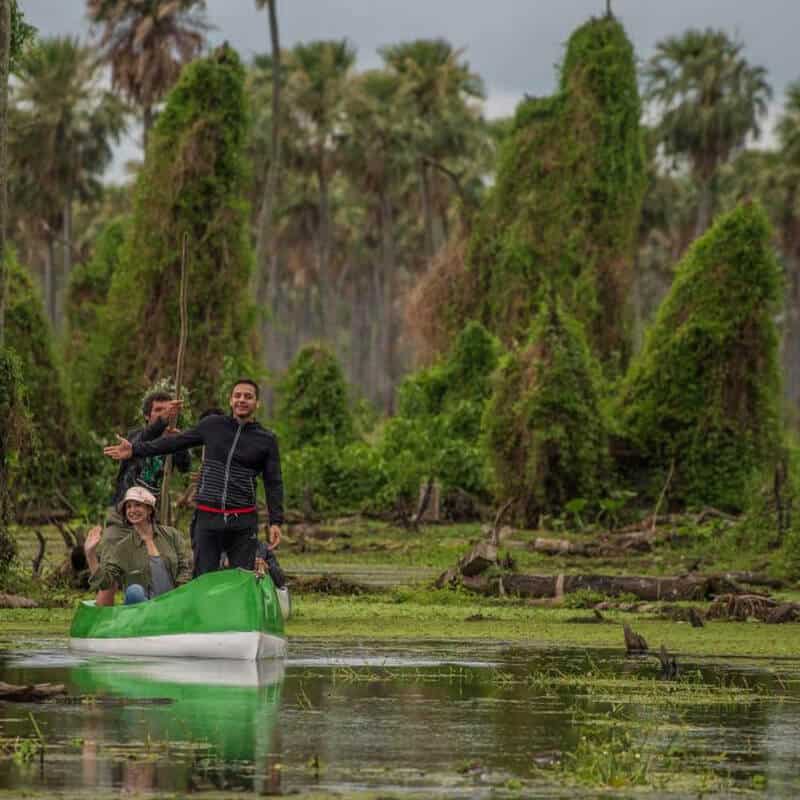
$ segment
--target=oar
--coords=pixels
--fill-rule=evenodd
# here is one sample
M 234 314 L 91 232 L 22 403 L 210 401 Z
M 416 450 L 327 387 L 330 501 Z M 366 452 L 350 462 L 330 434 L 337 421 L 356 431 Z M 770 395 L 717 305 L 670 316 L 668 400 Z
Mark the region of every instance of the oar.
M 181 394 L 186 344 L 188 336 L 188 323 L 187 300 L 188 296 L 187 275 L 188 241 L 188 234 L 184 233 L 182 243 L 179 304 L 180 316 L 180 329 L 175 382 L 175 399 L 179 401 Z M 171 506 L 169 496 L 169 484 L 171 476 L 173 460 L 170 454 L 165 461 L 161 491 L 160 510 L 160 517 L 162 524 L 171 524 Z M 171 427 L 175 426 L 177 418 L 172 416 L 168 422 Z

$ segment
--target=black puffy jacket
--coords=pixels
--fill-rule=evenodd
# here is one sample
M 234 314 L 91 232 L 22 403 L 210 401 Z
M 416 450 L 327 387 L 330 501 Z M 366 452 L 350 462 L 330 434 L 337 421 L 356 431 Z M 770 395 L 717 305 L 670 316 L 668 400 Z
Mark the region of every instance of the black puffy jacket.
M 133 443 L 133 457 L 164 455 L 199 446 L 206 447 L 195 503 L 223 511 L 256 506 L 256 478 L 261 473 L 265 488 L 270 524 L 281 524 L 283 520 L 283 486 L 277 438 L 274 433 L 264 428 L 257 422 L 240 423 L 231 415 L 211 415 L 203 419 L 193 428 L 175 436 L 163 437 L 155 441 Z

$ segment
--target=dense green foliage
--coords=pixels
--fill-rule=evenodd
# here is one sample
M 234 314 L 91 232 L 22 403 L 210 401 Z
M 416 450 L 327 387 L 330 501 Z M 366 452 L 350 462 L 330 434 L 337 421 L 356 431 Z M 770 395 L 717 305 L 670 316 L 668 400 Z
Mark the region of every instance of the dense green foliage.
M 15 482 L 21 466 L 20 459 L 24 454 L 26 439 L 29 443 L 30 423 L 28 411 L 25 404 L 24 387 L 19 361 L 13 351 L 4 346 L 0 351 L 0 578 L 2 578 L 16 554 L 16 544 L 8 529 L 11 499 L 16 497 Z
M 782 400 L 778 362 L 778 337 L 773 319 L 780 299 L 780 270 L 771 247 L 771 230 L 761 207 L 747 203 L 718 219 L 712 229 L 695 242 L 679 265 L 674 282 L 639 355 L 628 373 L 618 400 L 618 416 L 642 463 L 661 485 L 674 466 L 669 495 L 688 504 L 709 504 L 730 509 L 741 509 L 753 478 L 774 460 L 780 440 Z
M 491 390 L 490 377 L 497 365 L 501 349 L 498 341 L 480 323 L 472 322 L 466 326 L 454 343 L 450 352 L 439 362 L 408 377 L 399 388 L 399 413 L 386 424 L 379 447 L 387 470 L 389 484 L 387 490 L 393 498 L 399 496 L 409 501 L 416 498 L 421 483 L 427 478 L 439 480 L 445 492 L 456 488 L 480 496 L 486 495 L 480 436 L 481 418 Z
M 247 177 L 244 150 L 248 122 L 244 93 L 244 73 L 236 53 L 225 45 L 208 58 L 197 60 L 184 70 L 151 134 L 145 165 L 137 180 L 132 225 L 109 292 L 109 301 L 101 323 L 107 335 L 99 342 L 98 368 L 88 410 L 102 428 L 136 417 L 136 402 L 143 389 L 164 375 L 174 374 L 179 335 L 179 293 L 182 240 L 188 236 L 188 299 L 189 333 L 184 377 L 199 408 L 215 404 L 225 355 L 249 350 L 248 334 L 252 316 L 247 293 L 252 258 L 248 228 L 248 208 L 242 197 Z
M 93 372 L 98 366 L 92 362 L 92 356 L 98 352 L 94 342 L 105 335 L 100 325 L 113 276 L 119 266 L 129 220 L 119 216 L 107 223 L 96 238 L 92 257 L 85 263 L 74 268 L 70 276 L 66 309 L 68 328 L 65 344 L 65 356 L 69 370 L 72 407 L 76 411 L 85 413 Z
M 601 406 L 599 369 L 589 349 L 582 327 L 557 300 L 542 304 L 527 341 L 505 357 L 494 379 L 494 389 L 483 418 L 485 443 L 496 495 L 500 501 L 512 500 L 525 525 L 536 525 L 541 514 L 561 511 L 570 500 L 597 501 L 602 494 L 609 467 L 607 429 Z
M 10 63 L 10 71 L 14 72 L 18 64 L 18 60 L 24 51 L 27 45 L 32 42 L 36 34 L 36 28 L 32 26 L 25 21 L 24 13 L 19 6 L 18 0 L 11 0 Z
M 339 363 L 328 348 L 319 344 L 309 344 L 300 350 L 278 387 L 278 405 L 277 412 L 282 442 L 287 448 L 299 448 L 320 443 L 322 439 L 330 439 L 334 444 L 343 445 L 354 439 L 354 425 L 348 389 Z
M 556 289 L 568 308 L 585 323 L 594 351 L 604 359 L 627 356 L 629 350 L 628 303 L 634 245 L 644 187 L 645 172 L 634 51 L 621 25 L 612 17 L 590 20 L 571 36 L 561 71 L 559 92 L 550 98 L 526 100 L 517 110 L 513 132 L 501 148 L 496 185 L 480 217 L 468 255 L 469 268 L 478 275 L 479 288 L 470 301 L 480 305 L 460 312 L 477 316 L 507 343 L 524 336 L 537 309 L 543 279 Z

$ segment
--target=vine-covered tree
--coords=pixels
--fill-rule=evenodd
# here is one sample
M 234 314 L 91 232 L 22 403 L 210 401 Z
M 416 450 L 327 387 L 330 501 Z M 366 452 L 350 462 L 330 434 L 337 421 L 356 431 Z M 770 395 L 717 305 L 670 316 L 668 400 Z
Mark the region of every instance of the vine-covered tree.
M 508 345 L 525 338 L 541 299 L 539 292 L 545 281 L 562 298 L 566 308 L 584 321 L 592 348 L 606 363 L 626 359 L 630 348 L 628 300 L 634 250 L 645 179 L 645 168 L 634 52 L 623 28 L 613 17 L 591 20 L 571 35 L 561 70 L 559 92 L 550 98 L 524 100 L 517 110 L 512 133 L 502 142 L 496 183 L 477 220 L 466 257 L 468 291 L 450 290 L 446 281 L 436 285 L 444 292 L 433 305 L 456 332 L 470 316 L 479 319 Z M 463 271 L 456 271 L 457 282 L 464 282 Z
M 188 239 L 188 296 L 189 334 L 184 377 L 197 408 L 215 405 L 225 357 L 244 360 L 251 350 L 250 333 L 253 320 L 248 290 L 252 261 L 245 190 L 248 176 L 244 157 L 248 119 L 244 91 L 244 72 L 236 52 L 224 45 L 209 57 L 194 62 L 185 69 L 153 129 L 147 160 L 136 184 L 133 217 L 101 323 L 107 335 L 97 342 L 99 367 L 89 405 L 90 414 L 104 429 L 133 418 L 140 393 L 161 377 L 174 374 L 179 334 L 179 288 L 183 237 Z
M 560 514 L 569 501 L 580 499 L 589 504 L 600 499 L 609 479 L 608 430 L 601 403 L 601 381 L 599 367 L 591 353 L 581 324 L 564 309 L 561 300 L 550 298 L 543 303 L 531 327 L 528 339 L 504 358 L 494 378 L 493 392 L 483 416 L 483 434 L 495 495 L 500 502 L 513 501 L 521 522 L 530 526 L 538 525 L 540 514 Z
M 667 484 L 670 498 L 688 505 L 711 505 L 734 510 L 742 508 L 753 480 L 773 462 L 781 440 L 782 400 L 777 334 L 774 319 L 780 301 L 781 273 L 772 248 L 770 227 L 764 210 L 756 204 L 748 203 L 719 218 L 709 231 L 693 244 L 677 268 L 675 281 L 617 397 L 617 418 L 636 455 L 627 467 L 638 476 L 646 476 L 643 489 L 655 494 Z

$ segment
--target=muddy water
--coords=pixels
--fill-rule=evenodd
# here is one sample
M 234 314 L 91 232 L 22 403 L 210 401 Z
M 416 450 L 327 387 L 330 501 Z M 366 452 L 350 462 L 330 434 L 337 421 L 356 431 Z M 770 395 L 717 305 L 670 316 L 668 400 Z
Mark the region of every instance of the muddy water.
M 334 792 L 353 795 L 372 790 L 384 796 L 496 797 L 595 795 L 602 783 L 625 786 L 625 774 L 646 760 L 641 782 L 657 797 L 728 796 L 736 790 L 789 798 L 800 794 L 800 663 L 684 663 L 678 682 L 659 682 L 656 659 L 629 660 L 606 651 L 524 649 L 500 644 L 292 642 L 290 659 L 280 663 L 75 658 L 60 642 L 28 641 L 0 654 L 0 681 L 15 683 L 65 683 L 69 691 L 68 701 L 43 704 L 0 703 L 0 790 L 41 793 L 74 792 L 87 788 L 139 793 L 224 791 L 272 795 Z

